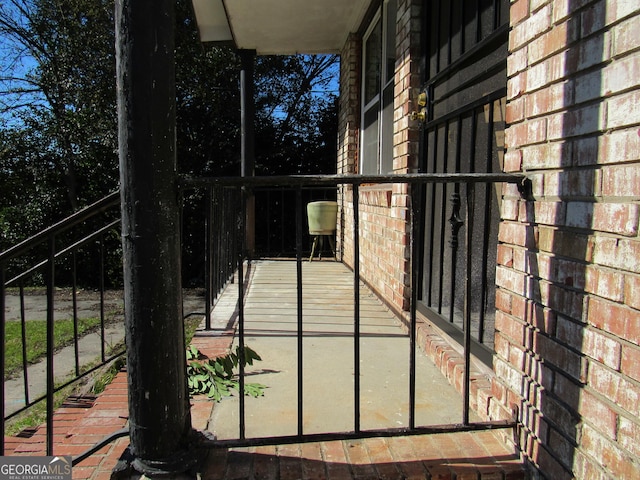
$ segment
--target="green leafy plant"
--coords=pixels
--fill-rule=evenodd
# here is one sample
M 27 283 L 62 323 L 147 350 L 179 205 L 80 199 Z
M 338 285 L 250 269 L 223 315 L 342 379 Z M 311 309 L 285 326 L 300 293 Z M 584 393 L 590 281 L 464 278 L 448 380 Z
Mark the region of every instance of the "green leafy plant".
M 241 354 L 239 346 L 233 351 L 223 357 L 205 361 L 199 360 L 201 356 L 199 350 L 191 344 L 187 348 L 187 370 L 189 391 L 190 395 L 205 395 L 218 402 L 224 397 L 232 395 L 232 390 L 240 391 L 240 383 L 235 370 L 239 365 L 241 360 Z M 244 383 L 244 394 L 254 397 L 263 396 L 266 386 L 258 383 Z M 261 357 L 253 350 L 245 346 L 244 351 L 243 366 L 252 365 L 254 361 L 260 361 Z

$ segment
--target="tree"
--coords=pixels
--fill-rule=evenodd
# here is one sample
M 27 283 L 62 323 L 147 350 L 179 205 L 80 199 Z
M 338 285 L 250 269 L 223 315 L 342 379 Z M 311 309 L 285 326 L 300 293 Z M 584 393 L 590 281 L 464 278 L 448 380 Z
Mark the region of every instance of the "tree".
M 337 121 L 332 124 L 324 119 L 337 120 L 337 97 L 329 90 L 335 87 L 339 59 L 337 55 L 296 55 L 292 56 L 261 56 L 256 59 L 255 78 L 257 174 L 320 173 L 335 172 L 335 150 L 337 134 Z M 232 49 L 221 47 L 212 48 L 201 45 L 193 18 L 188 10 L 179 12 L 176 46 L 178 105 L 178 156 L 182 172 L 193 174 L 218 175 L 239 175 L 240 151 L 240 133 L 239 58 Z M 329 159 L 322 145 L 329 141 L 334 155 Z M 178 9 L 191 9 L 185 2 L 178 2 Z
M 339 60 L 338 55 L 296 55 L 292 56 L 267 56 L 258 58 L 256 73 L 257 141 L 260 145 L 257 149 L 256 170 L 262 174 L 334 173 L 336 168 L 337 114 L 337 99 L 332 89 L 336 83 Z M 332 152 L 328 157 L 326 147 L 328 143 Z
M 0 168 L 3 190 L 0 194 L 0 250 L 118 188 L 117 131 L 115 88 L 115 54 L 113 0 L 4 0 L 0 5 Z M 276 56 L 256 58 L 256 165 L 258 174 L 334 173 L 337 129 L 337 105 L 333 92 L 338 59 L 334 56 Z M 203 46 L 199 39 L 189 0 L 176 0 L 176 61 L 177 155 L 180 172 L 193 175 L 238 175 L 240 170 L 240 129 L 239 58 L 232 48 Z M 198 213 L 201 195 L 186 196 L 186 208 Z M 194 256 L 198 246 L 193 242 Z
M 230 47 L 205 48 L 200 41 L 190 2 L 185 0 L 179 0 L 177 4 L 176 49 L 177 131 L 178 158 L 180 171 L 187 174 L 202 175 L 239 175 L 240 133 L 239 58 Z
M 32 169 L 37 170 L 44 165 L 64 181 L 67 205 L 71 211 L 115 188 L 117 180 L 114 41 L 113 26 L 113 2 L 108 0 L 8 0 L 0 6 L 0 33 L 2 37 L 3 61 L 0 79 L 0 111 L 9 129 L 13 129 L 31 144 L 30 160 Z M 89 181 L 89 177 L 99 178 L 101 182 Z

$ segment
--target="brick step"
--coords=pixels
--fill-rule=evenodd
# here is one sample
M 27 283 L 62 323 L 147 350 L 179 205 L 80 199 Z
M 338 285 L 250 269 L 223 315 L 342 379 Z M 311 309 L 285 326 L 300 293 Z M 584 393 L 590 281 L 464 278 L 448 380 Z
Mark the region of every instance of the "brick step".
M 73 396 L 68 399 L 54 412 L 53 423 L 53 436 L 54 454 L 59 455 L 78 455 L 94 445 L 108 435 L 124 427 L 128 419 L 127 398 L 127 387 L 126 372 L 122 370 L 100 396 Z M 31 455 L 38 456 L 46 454 L 47 425 L 41 425 L 14 437 L 5 437 L 5 455 Z
M 217 450 L 212 450 L 207 460 L 207 468 L 202 472 L 203 478 L 222 480 L 241 478 L 256 478 L 277 480 L 287 478 L 316 478 L 345 480 L 356 479 L 420 479 L 459 480 L 463 479 L 504 480 L 523 480 L 528 478 L 525 468 L 517 455 L 508 452 L 491 431 L 459 433 L 326 442 Z

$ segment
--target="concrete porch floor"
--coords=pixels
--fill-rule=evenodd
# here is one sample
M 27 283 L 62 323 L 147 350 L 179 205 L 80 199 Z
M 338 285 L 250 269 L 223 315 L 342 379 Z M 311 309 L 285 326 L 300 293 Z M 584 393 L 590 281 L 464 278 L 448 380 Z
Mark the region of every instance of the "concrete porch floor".
M 343 264 L 331 261 L 302 263 L 303 320 L 302 363 L 303 433 L 345 432 L 354 429 L 355 372 L 354 359 L 354 275 Z M 289 261 L 260 261 L 252 265 L 249 272 L 251 279 L 245 300 L 245 344 L 260 354 L 263 360 L 247 368 L 247 382 L 257 382 L 267 386 L 264 397 L 246 399 L 246 438 L 297 434 L 298 357 L 296 263 Z M 362 430 L 407 427 L 409 423 L 409 337 L 401 328 L 397 319 L 368 288 L 360 284 L 360 426 Z M 460 423 L 462 418 L 462 399 L 430 360 L 419 354 L 416 361 L 416 426 Z M 238 397 L 224 399 L 213 410 L 210 429 L 220 439 L 238 438 Z M 231 312 L 224 313 L 220 304 L 214 313 L 223 320 L 230 317 Z
M 518 456 L 491 431 L 485 431 L 269 446 L 210 450 L 199 469 L 202 479 L 270 478 L 275 479 L 427 478 L 440 479 L 513 479 L 526 477 Z M 322 261 L 303 264 L 304 319 L 303 362 L 304 433 L 312 433 L 352 430 L 353 426 L 353 274 L 340 263 Z M 297 428 L 296 385 L 296 299 L 294 262 L 264 261 L 252 264 L 245 304 L 245 342 L 264 358 L 248 371 L 247 381 L 267 384 L 264 397 L 246 400 L 246 437 L 295 434 Z M 365 288 L 361 287 L 361 429 L 405 426 L 407 422 L 408 358 L 408 339 L 391 313 Z M 127 426 L 126 372 L 121 372 L 90 409 L 64 408 L 56 413 L 54 454 L 77 455 L 109 433 Z M 416 423 L 420 426 L 460 422 L 461 399 L 428 359 L 420 356 L 417 365 L 418 377 Z M 204 354 L 212 358 L 227 352 L 233 339 L 233 320 L 237 304 L 237 285 L 230 286 L 215 307 L 213 331 L 199 331 L 192 341 Z M 226 399 L 217 404 L 196 397 L 192 402 L 192 422 L 195 429 L 212 431 L 220 438 L 234 438 L 237 434 L 237 398 Z M 112 443 L 73 468 L 73 479 L 103 479 L 108 477 L 128 442 L 126 437 Z M 7 439 L 6 454 L 27 455 L 43 454 L 44 427 L 29 439 Z

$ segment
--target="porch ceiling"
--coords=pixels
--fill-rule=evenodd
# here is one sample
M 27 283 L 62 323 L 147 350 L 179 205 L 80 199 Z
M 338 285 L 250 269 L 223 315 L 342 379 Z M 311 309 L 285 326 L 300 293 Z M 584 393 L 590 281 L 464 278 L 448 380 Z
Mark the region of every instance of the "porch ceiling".
M 343 46 L 349 33 L 357 29 L 371 0 L 192 0 L 202 42 L 233 42 L 238 49 L 256 50 L 257 54 L 293 54 L 338 53 Z

